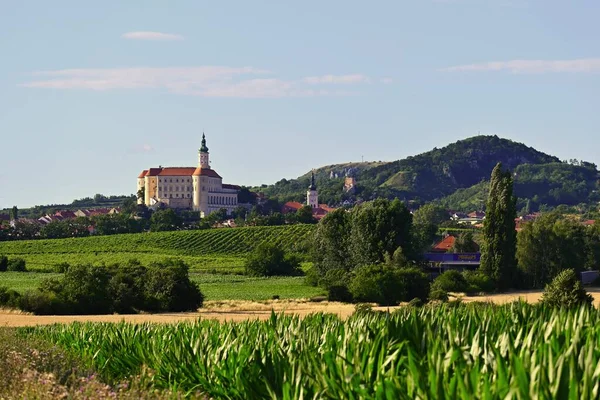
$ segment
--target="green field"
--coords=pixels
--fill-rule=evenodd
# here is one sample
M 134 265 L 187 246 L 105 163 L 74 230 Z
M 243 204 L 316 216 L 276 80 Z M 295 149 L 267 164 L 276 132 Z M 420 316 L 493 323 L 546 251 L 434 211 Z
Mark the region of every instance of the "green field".
M 344 398 L 375 399 L 597 399 L 600 393 L 600 328 L 600 313 L 595 309 L 555 310 L 523 303 L 500 306 L 478 304 L 462 305 L 430 305 L 421 308 L 405 307 L 391 314 L 362 312 L 344 321 L 335 316 L 319 314 L 305 317 L 274 315 L 267 321 L 249 321 L 241 323 L 223 323 L 207 320 L 169 325 L 95 323 L 60 325 L 22 329 L 21 333 L 44 339 L 70 350 L 95 368 L 101 378 L 112 384 L 150 371 L 153 389 L 165 388 L 195 394 L 200 398 L 256 399 Z
M 291 299 L 308 298 L 324 294 L 323 289 L 304 285 L 304 277 L 279 277 L 263 278 L 229 274 L 230 275 L 197 273 L 190 273 L 191 280 L 197 283 L 205 296 L 205 300 L 267 300 L 277 296 L 281 299 Z M 4 286 L 22 293 L 28 290 L 35 290 L 44 278 L 59 278 L 62 274 L 31 272 L 2 272 L 0 276 L 0 286 Z
M 306 243 L 314 229 L 314 225 L 290 225 L 288 226 L 229 228 L 189 231 L 162 232 L 105 236 L 95 236 L 83 238 L 0 242 L 0 255 L 25 258 L 29 270 L 50 271 L 58 264 L 64 262 L 72 264 L 86 263 L 97 264 L 125 263 L 131 259 L 137 259 L 145 264 L 170 257 L 180 258 L 190 265 L 192 270 L 210 272 L 241 272 L 246 255 L 260 244 L 266 242 L 278 244 L 287 251 L 301 253 L 305 251 Z

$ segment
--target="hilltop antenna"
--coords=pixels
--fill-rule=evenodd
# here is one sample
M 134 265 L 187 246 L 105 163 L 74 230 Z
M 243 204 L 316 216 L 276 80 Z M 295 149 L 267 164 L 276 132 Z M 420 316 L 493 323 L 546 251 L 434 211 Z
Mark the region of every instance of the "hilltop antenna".
M 361 155 L 361 162 L 364 163 L 364 156 Z

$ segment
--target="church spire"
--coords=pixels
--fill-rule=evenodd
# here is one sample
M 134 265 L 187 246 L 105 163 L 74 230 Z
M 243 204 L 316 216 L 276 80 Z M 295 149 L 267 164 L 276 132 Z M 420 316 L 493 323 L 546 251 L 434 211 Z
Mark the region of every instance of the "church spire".
M 312 171 L 311 172 L 311 183 L 309 187 L 309 190 L 316 190 L 316 187 L 314 174 L 314 170 Z
M 206 140 L 204 132 L 203 132 L 201 144 L 201 148 L 198 150 L 201 152 L 208 153 L 209 149 L 208 148 L 206 145 Z

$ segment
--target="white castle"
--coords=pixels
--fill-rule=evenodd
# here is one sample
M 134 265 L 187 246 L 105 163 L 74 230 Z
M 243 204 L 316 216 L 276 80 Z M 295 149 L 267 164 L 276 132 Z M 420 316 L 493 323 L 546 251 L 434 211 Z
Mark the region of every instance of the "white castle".
M 239 186 L 222 184 L 222 178 L 217 172 L 210 168 L 208 147 L 206 145 L 206 139 L 203 133 L 201 145 L 198 154 L 198 167 L 168 167 L 150 168 L 141 172 L 137 179 L 137 185 L 138 193 L 144 196 L 138 198 L 138 204 L 144 204 L 149 207 L 162 203 L 168 207 L 186 209 L 192 209 L 200 212 L 202 217 L 206 216 L 213 212 L 223 208 L 230 214 L 238 205 L 238 196 Z

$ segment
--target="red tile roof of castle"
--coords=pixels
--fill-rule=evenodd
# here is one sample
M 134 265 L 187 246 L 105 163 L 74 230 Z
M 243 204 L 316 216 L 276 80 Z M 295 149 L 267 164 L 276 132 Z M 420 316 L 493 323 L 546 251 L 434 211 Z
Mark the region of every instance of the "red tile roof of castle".
M 166 168 L 162 168 L 162 170 L 157 174 L 160 176 L 190 176 L 195 173 L 196 168 L 192 167 L 168 167 Z
M 148 170 L 143 170 L 138 177 L 138 178 L 142 178 L 145 177 L 148 172 Z
M 237 185 L 227 184 L 222 184 L 222 188 L 226 189 L 230 189 L 239 190 L 241 189 L 241 187 Z
M 199 168 L 196 168 L 192 175 L 195 176 L 206 176 L 214 178 L 221 178 L 221 176 L 215 171 L 211 169 L 198 167 Z
M 162 168 L 150 168 L 147 173 L 146 176 L 158 176 L 158 175 L 162 170 Z

